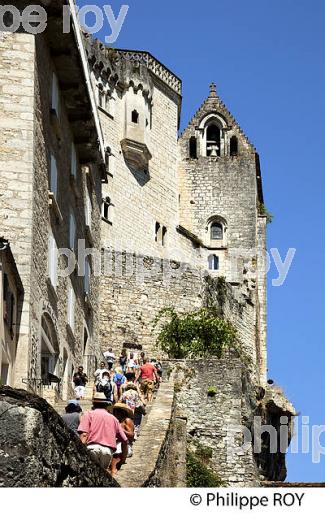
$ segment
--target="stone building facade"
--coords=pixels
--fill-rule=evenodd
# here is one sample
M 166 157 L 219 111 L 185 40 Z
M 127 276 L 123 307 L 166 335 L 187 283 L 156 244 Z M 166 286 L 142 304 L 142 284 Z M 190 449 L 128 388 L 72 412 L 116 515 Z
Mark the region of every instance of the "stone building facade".
M 234 298 L 242 300 L 252 318 L 249 327 L 243 318 L 238 324 L 240 334 L 245 335 L 245 345 L 254 362 L 256 378 L 266 383 L 266 277 L 263 268 L 266 244 L 266 219 L 259 210 L 264 202 L 258 154 L 226 107 L 217 95 L 215 85 L 211 85 L 209 95 L 179 138 L 178 134 L 181 104 L 181 80 L 147 52 L 112 50 L 86 36 L 85 41 L 93 87 L 95 91 L 105 143 L 109 152 L 109 182 L 103 186 L 102 240 L 104 272 L 101 281 L 101 336 L 104 344 L 119 349 L 125 344 L 141 345 L 150 353 L 156 352 L 152 321 L 162 307 L 174 306 L 183 312 L 203 306 L 204 281 L 206 276 L 225 278 L 232 285 Z
M 62 21 L 62 2 L 52 2 L 48 8 L 49 21 L 46 32 L 38 35 L 6 32 L 1 34 L 0 45 L 1 164 L 0 187 L 0 231 L 10 243 L 24 291 L 16 349 L 10 363 L 10 384 L 39 392 L 52 401 L 70 395 L 73 369 L 79 364 L 95 365 L 94 358 L 101 355 L 98 339 L 98 314 L 99 280 L 92 275 L 91 259 L 81 253 L 88 247 L 100 248 L 101 184 L 106 178 L 105 156 L 96 107 L 91 89 L 87 87 L 87 63 L 80 47 L 81 35 L 79 27 L 74 24 L 72 33 L 62 36 L 58 22 Z

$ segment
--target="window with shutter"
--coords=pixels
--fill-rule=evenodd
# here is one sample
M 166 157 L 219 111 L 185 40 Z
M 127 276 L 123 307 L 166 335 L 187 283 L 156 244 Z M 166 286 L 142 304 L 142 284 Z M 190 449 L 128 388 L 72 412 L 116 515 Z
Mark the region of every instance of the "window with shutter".
M 56 116 L 59 117 L 60 104 L 59 91 L 59 86 L 58 79 L 55 73 L 53 73 L 52 80 L 52 91 L 51 108 L 54 113 L 55 111 Z
M 76 224 L 75 217 L 73 213 L 74 212 L 70 212 L 69 234 L 69 246 L 72 251 L 75 251 L 76 247 Z
M 90 261 L 88 257 L 86 257 L 85 260 L 85 267 L 84 286 L 84 291 L 87 296 L 90 292 L 90 286 L 91 270 Z
M 54 239 L 53 235 L 49 235 L 48 256 L 48 267 L 49 271 L 48 274 L 52 285 L 55 289 L 57 286 L 58 280 L 57 271 L 58 255 L 58 251 L 55 239 Z
M 57 165 L 56 160 L 53 154 L 51 154 L 50 163 L 50 193 L 51 191 L 54 195 L 56 199 L 57 197 L 57 184 L 58 178 Z
M 76 149 L 74 143 L 72 143 L 71 152 L 71 175 L 72 175 L 75 180 L 77 176 L 77 158 Z
M 73 288 L 70 284 L 70 286 L 68 290 L 68 323 L 72 331 L 74 331 L 75 323 L 75 293 Z
M 86 227 L 87 225 L 90 229 L 91 228 L 92 220 L 92 206 L 91 199 L 89 191 L 89 189 L 87 189 L 86 194 L 86 200 L 85 213 L 85 217 Z

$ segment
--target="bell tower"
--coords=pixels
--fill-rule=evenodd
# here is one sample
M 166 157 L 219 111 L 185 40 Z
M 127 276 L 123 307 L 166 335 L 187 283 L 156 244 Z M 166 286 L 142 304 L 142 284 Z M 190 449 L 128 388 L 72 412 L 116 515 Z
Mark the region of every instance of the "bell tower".
M 259 331 L 259 350 L 265 351 L 266 335 L 266 275 L 264 267 L 266 242 L 266 217 L 260 213 L 263 202 L 263 194 L 259 158 L 256 150 L 218 95 L 215 83 L 211 83 L 209 95 L 195 114 L 179 139 L 179 205 L 180 225 L 197 238 L 200 245 L 203 265 L 212 277 L 224 276 L 256 309 L 256 325 Z

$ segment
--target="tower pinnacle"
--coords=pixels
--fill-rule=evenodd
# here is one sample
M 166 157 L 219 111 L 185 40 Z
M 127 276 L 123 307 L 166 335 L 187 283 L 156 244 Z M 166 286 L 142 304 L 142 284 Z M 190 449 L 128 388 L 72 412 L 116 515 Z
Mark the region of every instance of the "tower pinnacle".
M 216 97 L 216 85 L 213 81 L 210 85 L 210 92 L 209 97 Z

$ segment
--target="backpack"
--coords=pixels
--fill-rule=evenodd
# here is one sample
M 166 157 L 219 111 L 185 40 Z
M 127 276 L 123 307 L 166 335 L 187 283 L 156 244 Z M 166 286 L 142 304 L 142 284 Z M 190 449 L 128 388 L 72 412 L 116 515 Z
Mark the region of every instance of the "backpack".
M 112 385 L 110 381 L 106 381 L 108 382 L 104 385 L 103 386 L 102 382 L 97 383 L 96 388 L 97 392 L 104 393 L 106 394 L 104 395 L 110 394 L 111 396 L 113 390 Z
M 120 388 L 125 382 L 125 376 L 124 376 L 121 374 L 115 374 L 113 380 L 117 387 L 118 398 L 120 398 L 120 397 L 121 391 L 120 393 Z

